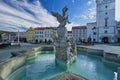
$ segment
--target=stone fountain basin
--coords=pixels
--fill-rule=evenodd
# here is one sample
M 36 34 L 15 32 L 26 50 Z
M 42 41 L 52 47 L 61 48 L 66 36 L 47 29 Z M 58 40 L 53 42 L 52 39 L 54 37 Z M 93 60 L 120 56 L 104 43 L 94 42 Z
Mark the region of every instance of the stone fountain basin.
M 83 76 L 70 72 L 66 72 L 64 73 L 63 73 L 57 76 L 50 79 L 48 80 L 89 80 L 83 77 Z

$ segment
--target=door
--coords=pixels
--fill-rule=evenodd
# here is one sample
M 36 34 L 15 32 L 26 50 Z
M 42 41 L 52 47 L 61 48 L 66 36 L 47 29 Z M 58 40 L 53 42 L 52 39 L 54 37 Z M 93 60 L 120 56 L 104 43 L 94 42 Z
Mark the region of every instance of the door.
M 109 43 L 108 38 L 109 37 L 103 37 L 102 40 L 103 43 Z

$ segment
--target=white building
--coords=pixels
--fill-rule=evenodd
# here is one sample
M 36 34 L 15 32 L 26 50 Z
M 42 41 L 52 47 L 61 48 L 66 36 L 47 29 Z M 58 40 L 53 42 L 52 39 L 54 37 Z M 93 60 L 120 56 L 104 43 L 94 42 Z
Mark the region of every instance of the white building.
M 98 33 L 98 28 L 96 26 L 96 22 L 92 22 L 94 23 L 87 23 L 87 39 L 90 38 L 91 38 L 92 43 L 93 42 L 97 42 L 98 35 L 97 31 Z
M 3 33 L 1 36 L 3 42 L 14 42 L 15 38 L 15 34 L 13 33 Z
M 86 26 L 73 26 L 72 29 L 73 37 L 77 44 L 78 43 L 82 41 L 86 41 L 87 37 L 87 31 Z
M 116 29 L 115 14 L 115 0 L 96 0 L 97 6 L 97 14 L 96 19 L 97 17 L 96 21 L 97 19 L 98 34 L 98 42 L 108 43 L 109 42 L 115 42 L 116 40 L 116 36 L 115 38 L 116 33 Z
M 117 23 L 117 33 L 116 38 L 117 36 L 117 42 L 120 42 L 120 21 L 118 22 Z
M 39 27 L 34 29 L 35 42 L 38 43 L 49 42 L 47 41 L 53 42 L 53 37 L 52 37 L 54 29 L 53 27 Z

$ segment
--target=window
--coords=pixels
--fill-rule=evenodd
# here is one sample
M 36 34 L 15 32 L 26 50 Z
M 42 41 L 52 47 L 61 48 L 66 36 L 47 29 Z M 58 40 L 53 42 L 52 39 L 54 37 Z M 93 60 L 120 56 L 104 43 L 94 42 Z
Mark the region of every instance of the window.
M 94 42 L 96 42 L 96 39 L 93 39 Z
M 92 30 L 96 29 L 95 25 L 92 29 Z
M 105 7 L 106 8 L 108 8 L 107 4 Z
M 120 34 L 120 30 L 118 30 L 118 34 Z
M 83 29 L 83 33 L 85 33 L 85 29 Z
M 106 12 L 105 14 L 107 15 L 109 13 Z
M 106 29 L 104 33 L 107 34 L 107 33 Z
M 81 32 L 81 29 L 78 31 Z
M 108 18 L 105 18 L 105 27 L 109 26 L 108 25 Z
M 38 36 L 34 36 L 37 38 L 38 38 Z
M 96 32 L 93 32 L 93 35 L 96 35 Z
M 93 28 L 96 29 L 96 27 Z
M 118 22 L 118 27 L 120 25 Z

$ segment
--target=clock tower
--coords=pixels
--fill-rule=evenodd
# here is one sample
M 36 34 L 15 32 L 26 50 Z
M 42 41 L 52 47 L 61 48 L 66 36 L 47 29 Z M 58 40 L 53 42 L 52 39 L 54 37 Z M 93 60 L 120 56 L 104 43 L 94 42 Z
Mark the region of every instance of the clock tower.
M 98 42 L 107 43 L 115 42 L 115 37 L 116 29 L 115 31 L 116 27 L 115 14 L 115 0 L 96 0 L 97 6 L 96 10 L 97 12 L 96 18 L 98 31 Z

